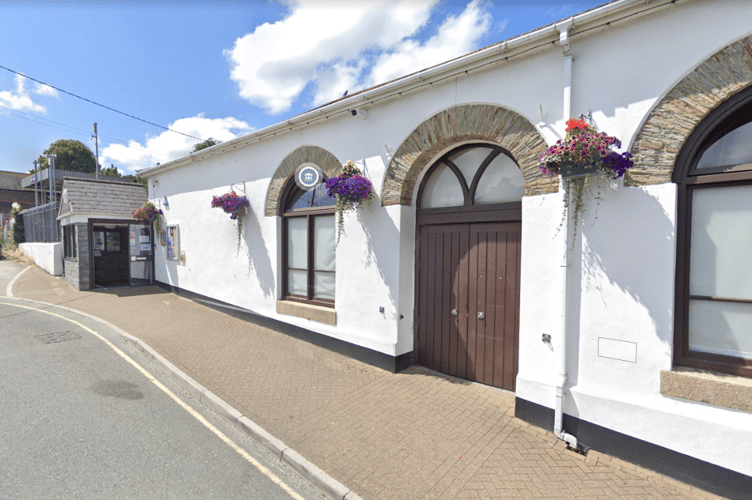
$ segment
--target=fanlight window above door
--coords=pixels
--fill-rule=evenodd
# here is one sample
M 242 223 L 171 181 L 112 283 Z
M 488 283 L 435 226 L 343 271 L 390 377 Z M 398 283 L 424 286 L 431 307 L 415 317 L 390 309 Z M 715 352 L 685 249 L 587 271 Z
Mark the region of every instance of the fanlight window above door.
M 520 201 L 524 195 L 524 179 L 519 168 L 512 158 L 500 147 L 488 145 L 468 145 L 451 151 L 438 160 L 429 170 L 421 187 L 418 205 L 421 209 L 503 203 Z

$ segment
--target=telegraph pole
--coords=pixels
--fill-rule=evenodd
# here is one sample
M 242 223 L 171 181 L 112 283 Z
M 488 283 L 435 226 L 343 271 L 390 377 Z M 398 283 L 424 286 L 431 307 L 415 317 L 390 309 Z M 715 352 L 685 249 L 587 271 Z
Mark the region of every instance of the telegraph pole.
M 95 141 L 96 163 L 95 167 L 96 175 L 96 179 L 99 179 L 99 172 L 98 151 L 98 140 L 97 123 L 95 122 L 93 126 L 93 130 L 94 132 L 93 137 Z
M 38 172 L 37 167 L 38 161 L 35 160 L 33 163 L 34 163 L 34 179 L 35 201 L 35 207 L 37 207 L 39 203 L 38 202 L 38 185 L 37 187 L 38 179 Z
M 56 153 L 52 153 L 48 155 L 48 157 L 52 164 L 48 166 L 48 178 L 50 186 L 50 203 L 57 202 L 56 185 L 55 173 L 56 161 Z M 53 222 L 54 233 L 54 237 L 53 242 L 58 242 L 58 232 L 57 227 L 58 225 L 56 221 Z M 46 235 L 45 240 L 46 242 Z
M 49 158 L 48 169 L 48 180 L 50 188 L 49 198 L 49 202 L 56 201 L 56 197 L 55 188 L 56 190 L 55 181 L 55 166 L 56 154 L 53 153 L 46 156 Z

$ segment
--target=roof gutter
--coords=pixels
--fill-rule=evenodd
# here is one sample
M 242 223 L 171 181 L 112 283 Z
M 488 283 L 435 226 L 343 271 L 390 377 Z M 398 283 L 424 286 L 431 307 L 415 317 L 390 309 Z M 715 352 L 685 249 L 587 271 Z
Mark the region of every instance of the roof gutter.
M 559 40 L 559 32 L 555 23 L 528 33 L 503 41 L 491 46 L 372 89 L 298 115 L 289 119 L 186 156 L 157 166 L 138 171 L 139 176 L 147 178 L 241 146 L 245 146 L 271 136 L 288 132 L 297 127 L 309 126 L 311 122 L 340 113 L 345 112 L 362 103 L 380 100 L 412 90 L 416 87 L 437 81 L 458 70 L 469 72 L 492 61 L 507 58 L 542 43 L 553 43 Z M 647 0 L 617 0 L 602 6 L 568 18 L 566 22 L 572 22 L 571 27 L 593 24 L 597 27 L 607 24 L 610 16 L 639 5 L 654 4 L 644 10 L 650 10 L 674 3 L 677 0 L 661 0 L 654 2 Z

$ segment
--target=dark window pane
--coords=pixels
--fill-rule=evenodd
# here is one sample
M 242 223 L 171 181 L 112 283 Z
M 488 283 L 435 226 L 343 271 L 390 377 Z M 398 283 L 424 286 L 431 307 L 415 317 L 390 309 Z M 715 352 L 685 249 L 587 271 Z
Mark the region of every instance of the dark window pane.
M 313 206 L 317 207 L 336 206 L 336 198 L 330 197 L 328 195 L 326 187 L 324 183 L 321 183 L 313 190 L 314 194 Z
M 106 234 L 107 251 L 114 252 L 120 252 L 120 233 L 116 231 L 108 231 Z
M 329 197 L 324 182 L 312 190 L 306 191 L 299 189 L 296 190 L 289 199 L 286 211 L 311 208 L 331 206 L 336 205 L 336 199 Z
M 748 123 L 723 136 L 705 151 L 698 162 L 696 169 L 700 171 L 704 169 L 718 167 L 726 167 L 752 163 L 752 123 Z

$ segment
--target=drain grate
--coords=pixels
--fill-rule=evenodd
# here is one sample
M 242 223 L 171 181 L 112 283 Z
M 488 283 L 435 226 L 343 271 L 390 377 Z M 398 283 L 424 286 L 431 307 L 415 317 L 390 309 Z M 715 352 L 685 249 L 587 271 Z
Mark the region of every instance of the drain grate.
M 55 343 L 81 338 L 79 334 L 71 331 L 66 331 L 60 332 L 34 336 L 44 344 L 48 344 Z

